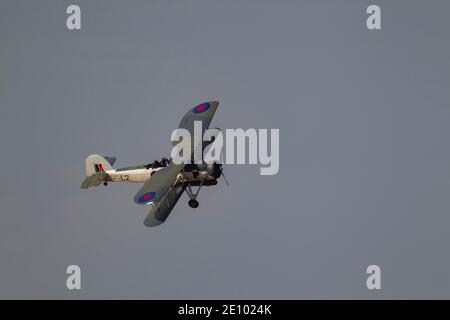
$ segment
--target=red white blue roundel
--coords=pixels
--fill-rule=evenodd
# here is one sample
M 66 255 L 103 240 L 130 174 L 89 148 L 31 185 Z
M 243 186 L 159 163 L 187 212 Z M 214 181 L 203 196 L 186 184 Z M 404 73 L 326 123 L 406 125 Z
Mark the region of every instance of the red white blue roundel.
M 193 113 L 199 114 L 197 113 L 202 113 L 208 110 L 210 107 L 211 106 L 210 103 L 204 103 L 202 104 L 201 104 L 197 106 L 193 109 Z
M 138 200 L 139 203 L 146 203 L 151 202 L 152 199 L 155 198 L 156 194 L 156 192 L 150 192 L 143 194 Z

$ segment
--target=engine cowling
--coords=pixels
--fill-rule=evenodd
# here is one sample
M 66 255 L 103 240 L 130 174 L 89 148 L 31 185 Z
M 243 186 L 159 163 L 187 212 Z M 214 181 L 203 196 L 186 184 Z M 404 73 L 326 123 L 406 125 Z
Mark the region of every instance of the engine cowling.
M 221 176 L 223 169 L 222 164 L 214 163 L 212 164 L 208 164 L 207 167 L 207 171 L 208 175 L 209 175 L 217 179 L 218 178 Z

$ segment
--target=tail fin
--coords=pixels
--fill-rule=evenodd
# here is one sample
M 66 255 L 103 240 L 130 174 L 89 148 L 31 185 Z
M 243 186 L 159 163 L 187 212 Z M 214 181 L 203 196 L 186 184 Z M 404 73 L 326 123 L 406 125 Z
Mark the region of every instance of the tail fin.
M 110 157 L 103 157 L 99 155 L 95 154 L 91 154 L 93 155 L 89 155 L 86 159 L 86 174 L 88 177 L 94 175 L 99 172 L 103 172 L 108 171 L 113 169 L 112 165 L 116 162 L 116 158 Z
M 106 171 L 113 170 L 112 166 L 116 160 L 116 158 L 110 157 L 103 157 L 94 153 L 93 155 L 89 155 L 86 159 L 86 177 L 82 183 L 81 188 L 86 189 L 93 186 L 97 186 L 101 184 L 105 180 L 107 176 Z

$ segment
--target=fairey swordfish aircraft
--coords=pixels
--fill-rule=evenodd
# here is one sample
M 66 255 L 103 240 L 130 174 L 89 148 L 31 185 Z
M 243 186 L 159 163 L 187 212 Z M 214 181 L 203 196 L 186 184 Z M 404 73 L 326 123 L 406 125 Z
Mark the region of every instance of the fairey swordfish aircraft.
M 195 208 L 199 206 L 197 197 L 202 186 L 211 186 L 217 184 L 217 179 L 223 176 L 226 183 L 228 184 L 224 175 L 222 164 L 215 163 L 211 164 L 176 164 L 167 158 L 147 164 L 115 169 L 111 166 L 115 163 L 116 158 L 93 154 L 86 158 L 86 177 L 80 188 L 85 189 L 102 184 L 106 185 L 110 182 L 144 183 L 134 197 L 134 202 L 140 205 L 150 205 L 151 208 L 143 223 L 148 227 L 160 225 L 166 220 L 182 194 L 186 191 L 190 199 L 188 203 L 190 207 Z M 201 121 L 202 127 L 202 135 L 209 126 L 219 104 L 216 100 L 203 103 L 189 110 L 184 116 L 178 128 L 187 129 L 194 138 L 194 121 Z M 215 139 L 209 142 L 201 142 L 203 149 Z M 195 193 L 191 187 L 198 187 Z M 192 146 L 196 142 L 192 139 Z M 176 145 L 178 141 L 171 144 Z M 194 145 L 190 150 L 194 150 Z

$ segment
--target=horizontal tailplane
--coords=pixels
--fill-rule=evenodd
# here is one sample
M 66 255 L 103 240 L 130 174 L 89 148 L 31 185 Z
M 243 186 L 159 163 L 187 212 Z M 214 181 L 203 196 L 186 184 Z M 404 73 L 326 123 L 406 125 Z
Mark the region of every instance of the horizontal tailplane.
M 106 174 L 104 171 L 102 171 L 93 175 L 86 177 L 84 181 L 82 182 L 81 187 L 83 189 L 88 189 L 86 188 L 97 186 L 104 182 L 107 175 Z

